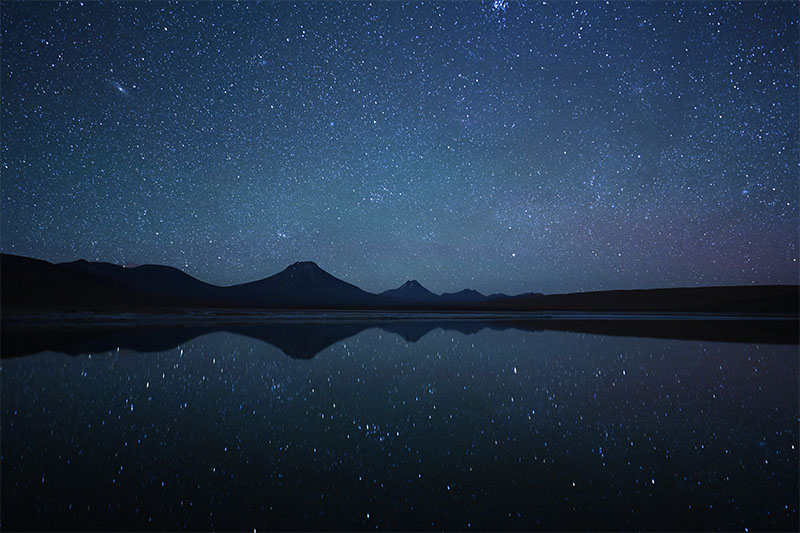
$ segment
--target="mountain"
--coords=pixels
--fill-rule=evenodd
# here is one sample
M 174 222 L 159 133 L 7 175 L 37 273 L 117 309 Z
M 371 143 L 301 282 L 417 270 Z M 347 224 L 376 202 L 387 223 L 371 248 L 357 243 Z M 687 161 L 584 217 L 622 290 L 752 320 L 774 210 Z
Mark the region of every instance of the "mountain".
M 7 306 L 62 309 L 94 307 L 113 307 L 116 302 L 124 306 L 155 305 L 155 299 L 120 286 L 111 280 L 79 269 L 68 269 L 42 260 L 2 253 L 0 257 L 0 298 L 3 308 Z
M 439 296 L 425 288 L 417 280 L 409 280 L 399 287 L 395 289 L 391 289 L 380 293 L 381 296 L 398 299 L 407 302 L 424 302 L 426 303 L 438 301 Z
M 205 304 L 211 305 L 222 302 L 227 298 L 225 289 L 201 281 L 176 268 L 162 265 L 143 265 L 131 268 L 100 262 L 89 262 L 85 260 L 79 260 L 73 262 L 56 264 L 61 269 L 103 279 L 125 289 L 148 295 L 158 296 L 170 300 L 178 299 L 184 303 Z
M 470 289 L 464 289 L 454 293 L 444 293 L 439 296 L 439 303 L 464 304 L 471 304 L 486 301 L 487 297 L 477 291 Z
M 503 293 L 493 293 L 486 297 L 487 301 L 504 299 L 509 298 L 511 298 L 511 296 Z
M 345 308 L 379 306 L 390 300 L 364 291 L 329 274 L 312 262 L 298 262 L 279 273 L 259 281 L 228 287 L 220 287 L 203 282 L 172 266 L 146 265 L 130 268 L 108 263 L 80 261 L 55 264 L 35 259 L 2 253 L 0 261 L 2 304 L 17 307 L 96 308 L 207 307 L 338 307 Z
M 341 307 L 357 307 L 381 305 L 386 302 L 385 298 L 365 291 L 354 285 L 339 279 L 328 273 L 312 262 L 296 262 L 281 272 L 264 279 L 226 288 L 226 296 L 233 301 L 249 305 L 291 307 L 301 307 L 305 306 L 318 307 L 330 306 Z
M 79 308 L 180 307 L 347 308 L 449 308 L 475 305 L 487 300 L 482 294 L 469 289 L 439 296 L 428 290 L 415 280 L 409 280 L 400 287 L 376 295 L 335 277 L 312 262 L 296 262 L 278 274 L 260 280 L 228 287 L 219 287 L 199 280 L 176 268 L 160 265 L 125 267 L 109 263 L 80 260 L 55 264 L 35 259 L 2 253 L 1 261 L 3 284 L 2 302 L 13 306 Z
M 6 316 L 15 309 L 40 310 L 99 309 L 129 310 L 167 308 L 211 308 L 220 307 L 361 309 L 547 311 L 745 313 L 797 315 L 800 308 L 800 287 L 793 285 L 734 286 L 608 291 L 547 295 L 528 293 L 512 297 L 497 294 L 488 297 L 469 289 L 438 296 L 413 281 L 379 295 L 367 292 L 328 273 L 312 262 L 297 262 L 279 273 L 261 280 L 229 287 L 220 287 L 203 282 L 175 268 L 157 265 L 147 265 L 131 268 L 111 264 L 82 261 L 56 264 L 31 258 L 0 253 L 0 309 Z
M 109 263 L 80 260 L 55 264 L 26 257 L 2 254 L 3 290 L 2 299 L 4 304 L 40 307 L 108 308 L 145 307 L 250 307 L 301 308 L 305 307 L 370 308 L 414 307 L 445 308 L 476 305 L 489 299 L 476 291 L 468 289 L 439 296 L 424 287 L 416 280 L 409 280 L 401 286 L 378 295 L 367 292 L 330 274 L 312 262 L 296 262 L 278 274 L 260 280 L 228 287 L 219 287 L 199 280 L 176 268 L 160 265 L 144 265 L 130 268 Z
M 400 287 L 382 292 L 381 296 L 393 298 L 411 304 L 424 304 L 436 307 L 451 305 L 469 305 L 487 301 L 487 297 L 477 291 L 470 289 L 466 289 L 453 293 L 446 293 L 438 295 L 430 291 L 424 287 L 416 280 L 409 280 Z M 509 297 L 505 295 L 495 295 L 502 297 Z

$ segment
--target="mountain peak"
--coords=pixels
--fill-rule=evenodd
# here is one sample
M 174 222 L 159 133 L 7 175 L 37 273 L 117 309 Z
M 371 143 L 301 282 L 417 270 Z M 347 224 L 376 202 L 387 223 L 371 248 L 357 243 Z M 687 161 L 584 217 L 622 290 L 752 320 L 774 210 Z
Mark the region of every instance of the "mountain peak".
M 424 287 L 416 280 L 408 280 L 402 285 L 400 287 L 383 292 L 382 295 L 404 300 L 423 301 L 429 301 L 435 299 L 436 295 Z
M 315 262 L 309 261 L 298 261 L 289 266 L 288 268 L 293 269 L 317 269 L 322 270 Z
M 292 264 L 282 271 L 273 277 L 295 280 L 313 284 L 327 283 L 336 279 L 330 274 L 320 267 L 315 263 L 311 261 L 299 261 Z
M 481 293 L 472 289 L 464 289 L 453 293 L 445 293 L 441 295 L 440 299 L 445 302 L 452 303 L 474 303 L 483 301 L 487 298 Z
M 242 301 L 257 302 L 262 305 L 266 304 L 279 306 L 286 305 L 297 307 L 303 305 L 322 306 L 326 305 L 345 306 L 369 305 L 377 301 L 376 296 L 338 278 L 329 273 L 311 261 L 299 261 L 290 265 L 280 272 L 264 279 L 232 287 L 237 297 Z

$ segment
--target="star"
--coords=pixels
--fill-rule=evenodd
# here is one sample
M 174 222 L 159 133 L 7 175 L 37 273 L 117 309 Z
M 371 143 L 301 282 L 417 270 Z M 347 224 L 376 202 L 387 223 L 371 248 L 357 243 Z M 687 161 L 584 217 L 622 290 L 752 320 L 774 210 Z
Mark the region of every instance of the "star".
M 793 2 L 733 4 L 519 3 L 495 0 L 483 3 L 235 3 L 120 4 L 74 3 L 9 3 L 3 10 L 2 238 L 1 250 L 58 262 L 86 258 L 118 263 L 158 263 L 184 268 L 203 281 L 226 285 L 264 278 L 301 259 L 313 260 L 369 291 L 381 292 L 411 278 L 437 293 L 470 288 L 486 293 L 555 292 L 676 286 L 795 283 L 800 233 L 795 170 L 800 166 L 796 57 L 798 16 Z

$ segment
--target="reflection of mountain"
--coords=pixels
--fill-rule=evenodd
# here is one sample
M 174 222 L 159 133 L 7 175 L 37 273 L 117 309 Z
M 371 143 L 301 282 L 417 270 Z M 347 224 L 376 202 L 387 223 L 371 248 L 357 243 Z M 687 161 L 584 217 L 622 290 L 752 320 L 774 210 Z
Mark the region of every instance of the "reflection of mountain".
M 72 327 L 4 327 L 2 341 L 2 358 L 22 356 L 45 351 L 56 351 L 73 355 L 109 352 L 118 348 L 144 352 L 159 352 L 175 348 L 206 333 L 225 332 L 247 336 L 268 343 L 294 358 L 309 359 L 328 347 L 368 329 L 376 328 L 399 335 L 408 342 L 416 342 L 436 328 L 470 335 L 486 329 L 504 330 L 508 329 L 535 332 L 547 330 L 606 335 L 772 344 L 798 344 L 800 326 L 796 320 L 692 320 L 670 319 L 647 320 L 635 319 L 543 319 L 475 320 L 455 317 L 450 319 L 406 320 L 351 320 L 242 323 L 208 323 L 200 325 L 170 324 L 154 326 L 87 325 Z
M 514 326 L 510 326 L 498 321 L 484 320 L 432 320 L 410 321 L 401 320 L 403 321 L 386 321 L 375 325 L 385 331 L 397 334 L 405 340 L 409 342 L 418 342 L 423 336 L 436 329 L 455 331 L 468 335 L 477 333 L 484 329 L 506 329 Z
M 289 356 L 302 359 L 309 359 L 328 347 L 338 342 L 353 336 L 368 328 L 368 325 L 349 323 L 320 322 L 316 323 L 291 323 L 244 325 L 232 325 L 224 327 L 225 331 L 246 336 L 263 341 L 276 347 Z

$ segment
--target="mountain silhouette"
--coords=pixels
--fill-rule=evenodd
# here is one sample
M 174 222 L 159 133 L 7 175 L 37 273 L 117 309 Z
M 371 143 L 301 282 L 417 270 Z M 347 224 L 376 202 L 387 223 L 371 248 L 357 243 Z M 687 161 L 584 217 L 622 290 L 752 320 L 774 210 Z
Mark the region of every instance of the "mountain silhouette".
M 339 279 L 320 268 L 315 262 L 296 262 L 279 273 L 261 280 L 233 286 L 226 289 L 226 297 L 238 302 L 266 306 L 272 305 L 287 306 L 328 306 L 345 307 L 372 306 L 387 302 L 384 298 L 365 291 L 354 285 Z
M 0 286 L 3 306 L 30 308 L 78 309 L 83 308 L 110 308 L 114 309 L 176 307 L 222 307 L 297 308 L 314 307 L 359 308 L 390 304 L 393 300 L 369 293 L 328 273 L 312 262 L 297 262 L 279 273 L 261 280 L 229 287 L 220 287 L 203 282 L 176 268 L 158 265 L 146 265 L 130 268 L 108 263 L 80 261 L 55 264 L 36 259 L 3 253 L 0 257 Z
M 178 298 L 182 301 L 190 301 L 199 303 L 206 302 L 211 303 L 225 299 L 225 289 L 201 281 L 174 267 L 158 265 L 143 265 L 131 268 L 100 262 L 89 262 L 85 260 L 80 260 L 56 265 L 65 270 L 103 279 L 113 283 L 119 287 L 149 295 L 157 295 L 169 298 Z
M 429 303 L 438 301 L 438 296 L 424 287 L 416 280 L 409 280 L 399 287 L 395 289 L 391 289 L 383 292 L 380 296 L 388 297 L 404 301 L 417 302 L 424 302 Z
M 120 285 L 118 281 L 82 265 L 57 265 L 37 259 L 3 253 L 0 257 L 0 288 L 3 307 L 44 308 L 70 309 L 74 308 L 97 307 L 109 308 L 118 305 L 125 307 L 158 306 L 158 298 Z M 98 266 L 98 271 L 104 272 L 114 270 L 103 266 Z
M 501 293 L 492 293 L 486 297 L 486 300 L 489 301 L 494 300 L 511 298 L 511 296 L 507 294 Z M 529 294 L 533 294 L 535 293 L 531 293 Z
M 83 261 L 55 264 L 32 258 L 0 253 L 0 308 L 5 316 L 19 309 L 40 309 L 55 310 L 88 309 L 143 310 L 170 308 L 347 309 L 352 310 L 482 311 L 681 312 L 787 314 L 796 316 L 800 307 L 800 287 L 793 285 L 734 286 L 610 291 L 543 295 L 539 293 L 527 293 L 511 297 L 499 294 L 487 297 L 476 291 L 468 289 L 438 296 L 412 280 L 399 287 L 380 294 L 369 293 L 328 273 L 313 262 L 296 262 L 278 274 L 257 281 L 226 287 L 211 285 L 169 266 L 147 265 L 129 268 L 111 264 Z
M 471 289 L 464 289 L 460 291 L 452 293 L 445 293 L 438 295 L 425 288 L 416 280 L 409 280 L 401 286 L 395 289 L 384 291 L 380 296 L 390 297 L 404 302 L 418 304 L 425 304 L 435 308 L 450 305 L 464 305 L 475 304 L 486 301 L 490 299 L 479 292 Z M 505 295 L 493 295 L 493 299 L 500 297 L 509 297 Z
M 457 303 L 461 304 L 482 302 L 487 300 L 487 297 L 477 291 L 470 289 L 464 289 L 454 293 L 443 293 L 439 298 L 439 302 L 448 303 Z

